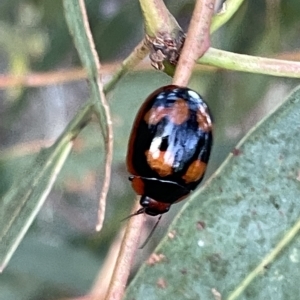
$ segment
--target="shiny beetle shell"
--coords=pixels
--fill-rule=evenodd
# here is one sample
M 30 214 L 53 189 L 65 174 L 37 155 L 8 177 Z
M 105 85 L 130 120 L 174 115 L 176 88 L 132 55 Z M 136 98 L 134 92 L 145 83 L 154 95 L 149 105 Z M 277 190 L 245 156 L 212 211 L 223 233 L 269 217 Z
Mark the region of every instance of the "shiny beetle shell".
M 132 187 L 138 195 L 142 195 L 140 202 L 142 209 L 138 213 L 144 212 L 154 216 L 167 212 L 172 204 L 185 198 L 190 192 L 196 188 L 203 178 L 210 155 L 212 144 L 212 122 L 210 113 L 207 105 L 198 93 L 188 88 L 169 85 L 154 91 L 145 101 L 139 110 L 133 125 L 129 141 L 127 157 L 127 169 L 133 175 L 128 178 L 132 181 Z

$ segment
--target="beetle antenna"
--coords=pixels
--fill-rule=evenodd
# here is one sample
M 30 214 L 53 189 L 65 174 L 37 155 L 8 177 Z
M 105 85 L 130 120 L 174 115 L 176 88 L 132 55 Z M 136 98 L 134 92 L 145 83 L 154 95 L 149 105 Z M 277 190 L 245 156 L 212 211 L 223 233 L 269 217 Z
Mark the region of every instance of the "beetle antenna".
M 157 221 L 151 231 L 146 239 L 143 243 L 139 248 L 139 249 L 143 249 L 148 242 L 152 236 L 155 230 L 158 225 L 160 220 L 161 220 L 162 215 L 160 215 Z
M 141 208 L 137 211 L 135 213 L 131 214 L 120 221 L 122 222 L 134 216 L 141 214 L 145 212 L 145 208 L 143 207 Z

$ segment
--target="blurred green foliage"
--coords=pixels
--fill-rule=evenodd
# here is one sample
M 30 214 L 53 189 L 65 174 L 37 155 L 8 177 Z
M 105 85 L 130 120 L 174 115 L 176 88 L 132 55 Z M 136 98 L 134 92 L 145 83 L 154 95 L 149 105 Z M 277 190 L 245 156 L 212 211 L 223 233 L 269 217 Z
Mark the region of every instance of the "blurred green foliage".
M 98 126 L 92 122 L 80 135 L 71 157 L 65 165 L 57 183 L 40 214 L 7 268 L 0 276 L 0 300 L 21 299 L 54 299 L 58 297 L 82 295 L 88 291 L 121 224 L 119 220 L 128 215 L 134 194 L 128 184 L 124 160 L 129 132 L 136 111 L 143 99 L 156 88 L 171 81 L 169 77 L 156 71 L 130 72 L 123 78 L 114 91 L 109 94 L 114 123 L 115 147 L 112 183 L 108 201 L 108 209 L 103 231 L 99 234 L 94 231 L 98 197 L 102 176 L 103 147 Z M 25 152 L 28 146 L 36 143 L 56 139 L 89 95 L 85 81 L 71 83 L 37 88 L 11 88 L 0 91 L 0 155 L 0 196 L 10 188 L 15 174 L 23 173 L 35 154 Z M 33 0 L 1 0 L 0 5 L 0 74 L 20 75 L 40 71 L 52 71 L 80 66 L 76 51 L 66 25 L 61 1 Z M 284 96 L 297 84 L 296 80 L 215 70 L 202 72 L 196 71 L 189 85 L 200 92 L 210 105 L 215 121 L 215 144 L 208 175 L 216 169 L 239 139 L 271 109 L 283 100 Z M 212 46 L 234 52 L 265 56 L 271 56 L 288 51 L 295 51 L 300 47 L 299 33 L 300 21 L 299 16 L 300 4 L 298 0 L 281 1 L 277 2 L 254 0 L 245 2 L 235 16 L 212 36 Z M 137 2 L 126 0 L 90 0 L 86 2 L 91 27 L 102 64 L 123 59 L 143 37 L 142 16 Z M 169 1 L 165 2 L 182 26 L 187 28 L 194 1 Z M 165 224 L 142 253 L 146 257 L 165 230 Z M 175 205 L 169 215 L 170 219 L 181 205 Z

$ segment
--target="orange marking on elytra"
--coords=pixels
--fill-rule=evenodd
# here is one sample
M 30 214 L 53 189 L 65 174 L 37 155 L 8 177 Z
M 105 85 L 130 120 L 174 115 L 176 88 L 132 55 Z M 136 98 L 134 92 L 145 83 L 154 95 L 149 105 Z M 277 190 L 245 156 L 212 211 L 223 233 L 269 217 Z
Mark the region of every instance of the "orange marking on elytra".
M 162 177 L 164 177 L 171 174 L 173 170 L 173 167 L 174 157 L 170 152 L 157 150 L 153 152 L 150 150 L 146 152 L 147 161 L 150 167 L 155 171 Z
M 174 124 L 179 125 L 185 122 L 189 117 L 189 109 L 188 105 L 186 101 L 182 99 L 178 99 L 174 104 L 171 109 L 170 114 L 170 119 Z
M 182 176 L 186 183 L 194 182 L 198 180 L 204 175 L 206 168 L 207 164 L 199 160 L 194 160 L 196 161 L 193 161 L 187 170 L 184 176 Z
M 185 122 L 189 117 L 190 111 L 189 113 L 189 108 L 187 102 L 183 99 L 179 99 L 174 102 L 173 106 L 169 107 L 166 107 L 160 106 L 152 108 L 145 114 L 144 119 L 147 124 L 155 125 L 159 122 L 165 117 L 169 117 L 170 121 L 175 124 L 179 125 Z
M 160 122 L 162 118 L 164 118 L 167 114 L 168 116 L 168 108 L 162 107 L 164 106 L 158 106 L 160 107 L 156 107 L 152 108 L 145 114 L 144 119 L 147 124 L 155 125 L 159 122 Z

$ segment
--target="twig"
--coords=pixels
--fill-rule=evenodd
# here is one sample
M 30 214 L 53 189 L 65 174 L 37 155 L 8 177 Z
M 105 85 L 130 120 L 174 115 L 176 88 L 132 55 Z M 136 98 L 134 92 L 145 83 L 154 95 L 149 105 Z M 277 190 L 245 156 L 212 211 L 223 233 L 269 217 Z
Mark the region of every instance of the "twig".
M 141 214 L 130 218 L 128 223 L 119 254 L 114 270 L 111 282 L 105 300 L 118 300 L 122 299 L 125 289 L 134 257 L 137 250 L 142 227 L 143 227 L 145 216 L 144 214 Z M 140 206 L 139 203 L 139 198 L 138 196 L 132 212 L 136 212 Z
M 203 55 L 210 45 L 210 29 L 211 19 L 213 15 L 214 11 L 214 0 L 197 0 L 185 41 L 175 73 L 173 80 L 173 84 L 181 86 L 185 86 L 188 84 L 192 71 L 197 59 Z
M 45 86 L 55 84 L 61 84 L 67 82 L 81 80 L 87 77 L 86 71 L 82 69 L 78 69 L 65 70 L 46 72 L 32 73 L 21 75 L 0 74 L 0 89 L 3 89 L 15 87 L 34 87 Z
M 5 89 L 15 87 L 38 87 L 77 81 L 87 78 L 87 73 L 85 69 L 79 68 L 73 68 L 75 69 L 32 73 L 22 75 L 0 74 L 0 89 Z M 118 81 L 129 71 L 135 67 L 146 57 L 149 52 L 143 39 L 123 62 L 116 64 L 101 65 L 101 76 L 106 75 L 112 75 L 112 77 L 104 86 L 104 91 L 107 92 L 111 91 Z M 143 65 L 138 69 L 144 70 L 145 69 L 150 69 L 149 64 Z M 114 71 L 118 65 L 119 66 L 116 71 Z
M 207 71 L 216 70 L 213 68 L 225 69 L 246 72 L 257 73 L 274 76 L 300 78 L 293 70 L 295 67 L 299 68 L 300 52 L 298 51 L 286 52 L 276 55 L 272 58 L 257 57 L 249 55 L 243 55 L 216 49 L 211 47 L 207 51 L 197 62 L 198 64 L 194 70 Z M 5 89 L 15 87 L 41 87 L 51 85 L 68 83 L 87 78 L 86 70 L 75 68 L 74 69 L 26 74 L 22 76 L 18 75 L 0 74 L 0 89 Z M 101 65 L 101 75 L 112 75 L 111 80 L 104 85 L 104 91 L 109 92 L 126 73 L 135 67 L 135 70 L 152 70 L 147 62 L 137 65 L 147 54 L 148 50 L 142 41 L 124 61 L 120 63 Z M 242 65 L 247 60 L 247 67 L 240 67 L 235 64 L 238 59 Z M 263 67 L 254 67 L 258 61 L 266 62 Z M 117 64 L 119 66 L 115 72 Z M 225 61 L 221 62 L 224 57 Z
M 148 48 L 147 48 L 145 43 L 145 39 L 143 39 L 134 49 L 128 57 L 123 61 L 118 69 L 113 75 L 111 79 L 104 87 L 104 91 L 107 92 L 111 90 L 116 84 L 120 79 L 123 76 L 129 71 L 131 70 L 137 65 L 146 57 L 149 52 Z
M 89 295 L 89 299 L 91 300 L 104 299 L 105 296 L 108 290 L 109 285 L 111 280 L 114 268 L 115 265 L 117 260 L 118 254 L 124 234 L 124 228 L 122 228 L 120 232 L 110 247 L 109 252 L 106 257 L 103 267 L 102 267 L 100 272 L 98 275 L 93 287 L 90 292 Z
M 163 0 L 139 0 L 139 1 L 143 14 L 145 29 L 146 34 L 151 37 L 156 37 L 160 33 L 170 33 L 179 26 L 176 20 L 170 13 L 165 4 Z
M 233 53 L 213 48 L 211 48 L 196 62 L 203 64 L 214 66 L 230 70 L 263 74 L 282 77 L 300 78 L 300 62 L 280 60 L 265 58 Z

